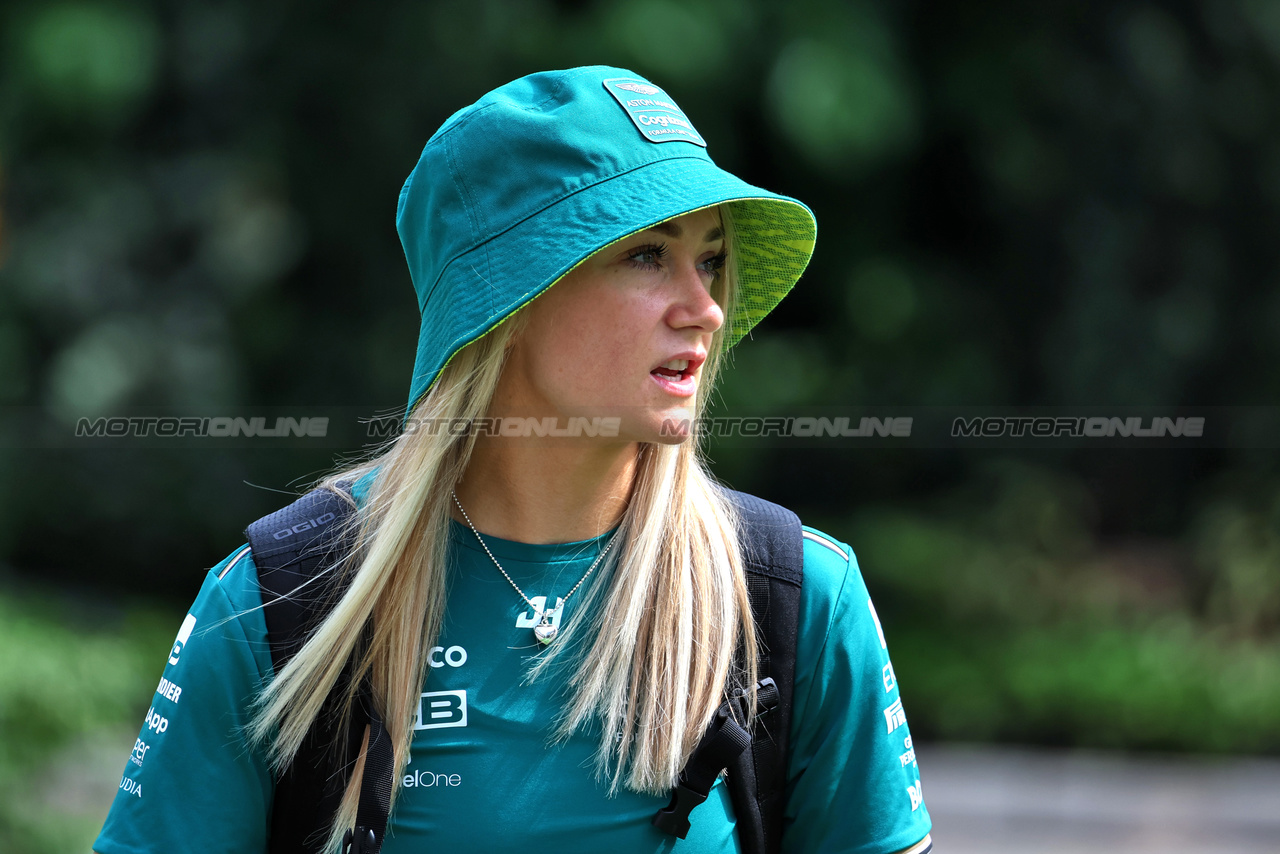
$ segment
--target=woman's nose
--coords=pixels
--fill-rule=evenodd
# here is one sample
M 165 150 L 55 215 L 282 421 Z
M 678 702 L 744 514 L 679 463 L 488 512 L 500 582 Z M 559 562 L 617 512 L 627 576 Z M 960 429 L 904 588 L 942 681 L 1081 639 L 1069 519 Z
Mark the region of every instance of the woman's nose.
M 668 322 L 674 328 L 697 328 L 706 332 L 715 332 L 724 324 L 724 313 L 722 308 L 712 295 L 709 289 L 710 284 L 694 262 L 681 266 L 680 274 L 676 278 L 675 283 L 678 288 L 678 294 L 668 313 Z

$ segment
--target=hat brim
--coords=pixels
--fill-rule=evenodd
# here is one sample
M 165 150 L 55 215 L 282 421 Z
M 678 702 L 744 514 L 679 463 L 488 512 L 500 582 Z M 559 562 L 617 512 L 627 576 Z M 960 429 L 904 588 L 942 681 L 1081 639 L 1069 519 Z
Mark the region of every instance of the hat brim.
M 450 262 L 426 298 L 406 418 L 459 350 L 491 331 L 597 251 L 632 234 L 691 211 L 726 203 L 732 204 L 739 291 L 736 309 L 724 341 L 731 347 L 775 307 L 798 280 L 813 254 L 817 223 L 810 209 L 799 201 L 750 185 L 699 156 L 655 161 L 571 193 Z M 536 282 L 525 292 L 514 296 L 493 282 Z

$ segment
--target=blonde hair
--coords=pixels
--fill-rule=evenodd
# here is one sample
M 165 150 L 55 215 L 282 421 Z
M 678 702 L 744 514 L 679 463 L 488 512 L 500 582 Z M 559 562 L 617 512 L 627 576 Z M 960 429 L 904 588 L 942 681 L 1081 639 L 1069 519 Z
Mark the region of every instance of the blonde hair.
M 528 675 L 532 681 L 564 655 L 574 655 L 571 698 L 560 718 L 557 736 L 565 739 L 594 720 L 602 727 L 596 773 L 616 787 L 655 794 L 668 793 L 730 686 L 753 688 L 756 678 L 755 634 L 738 544 L 736 513 L 707 467 L 695 440 L 672 445 L 640 444 L 630 499 L 617 532 L 609 583 L 585 586 L 580 604 Z M 395 751 L 395 797 L 407 759 L 429 650 L 438 636 L 445 607 L 450 494 L 466 469 L 476 442 L 472 430 L 460 434 L 407 429 L 374 458 L 325 478 L 320 485 L 341 492 L 337 484 L 378 472 L 357 517 L 356 547 L 338 571 L 350 576 L 344 593 L 300 650 L 260 695 L 249 735 L 267 746 L 275 768 L 286 768 L 336 687 L 338 718 L 348 722 L 360 684 L 367 679 Z M 415 409 L 410 423 L 429 423 L 427 419 L 478 419 L 486 415 L 510 345 L 522 324 L 520 313 L 457 353 Z M 346 829 L 354 826 L 365 748 L 361 748 L 324 850 L 336 850 Z M 731 319 L 737 278 L 728 205 L 720 207 L 730 257 L 712 292 Z M 716 333 L 699 385 L 698 413 L 706 406 L 723 354 L 727 324 Z

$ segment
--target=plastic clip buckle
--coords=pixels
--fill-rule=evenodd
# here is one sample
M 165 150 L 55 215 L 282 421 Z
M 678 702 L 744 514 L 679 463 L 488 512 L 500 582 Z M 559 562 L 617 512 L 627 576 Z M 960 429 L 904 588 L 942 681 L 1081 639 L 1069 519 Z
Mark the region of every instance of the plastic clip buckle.
M 377 848 L 376 836 L 374 830 L 358 825 L 354 830 L 349 829 L 344 833 L 341 850 L 343 854 L 372 854 Z
M 659 810 L 652 819 L 652 824 L 663 831 L 684 840 L 691 826 L 690 817 L 691 810 L 705 802 L 707 795 L 689 788 L 682 780 L 673 792 L 672 801 L 668 806 Z

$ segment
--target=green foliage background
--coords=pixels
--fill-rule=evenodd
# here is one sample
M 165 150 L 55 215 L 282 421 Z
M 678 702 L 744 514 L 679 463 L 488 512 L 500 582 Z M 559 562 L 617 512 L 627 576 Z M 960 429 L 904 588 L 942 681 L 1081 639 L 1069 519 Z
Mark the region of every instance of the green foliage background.
M 403 405 L 416 335 L 412 296 L 392 221 L 398 190 L 428 136 L 450 114 L 491 88 L 532 70 L 601 62 L 629 67 L 658 81 L 682 103 L 723 167 L 811 204 L 820 222 L 817 256 L 801 285 L 738 351 L 717 403 L 723 413 L 774 412 L 796 407 L 1060 406 L 1272 406 L 1280 395 L 1280 258 L 1280 5 L 1261 0 L 1044 4 L 723 0 L 486 0 L 361 4 L 14 0 L 0 9 L 0 585 L 0 845 L 56 851 L 85 843 L 102 813 L 174 631 L 206 568 L 239 543 L 241 528 L 355 445 L 80 445 L 69 438 L 77 418 L 131 413 L 210 414 L 343 407 L 369 415 Z M 1151 749 L 1277 752 L 1280 738 L 1280 442 L 1269 432 L 1232 447 L 999 450 L 788 447 L 712 441 L 708 449 L 723 479 L 798 509 L 805 520 L 854 545 L 885 624 L 914 730 L 920 737 Z M 105 744 L 108 756 L 81 820 L 68 782 Z

